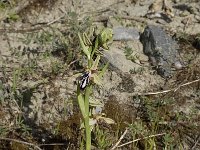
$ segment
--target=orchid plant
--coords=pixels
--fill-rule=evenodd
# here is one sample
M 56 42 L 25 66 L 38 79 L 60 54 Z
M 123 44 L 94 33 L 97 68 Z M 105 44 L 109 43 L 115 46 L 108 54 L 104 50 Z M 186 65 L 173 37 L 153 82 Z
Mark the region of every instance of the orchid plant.
M 103 119 L 108 123 L 114 123 L 113 119 L 106 118 L 100 115 L 95 115 L 95 118 L 94 115 L 93 110 L 101 104 L 100 102 L 95 100 L 92 96 L 93 84 L 101 85 L 101 79 L 103 76 L 108 66 L 108 62 L 100 71 L 99 66 L 99 62 L 101 58 L 102 50 L 108 50 L 109 48 L 107 44 L 112 38 L 113 33 L 112 29 L 106 28 L 105 28 L 101 30 L 99 34 L 93 34 L 93 40 L 91 40 L 90 36 L 85 33 L 82 34 L 78 33 L 78 35 L 82 51 L 87 58 L 87 66 L 85 71 L 80 78 L 77 88 L 77 98 L 80 110 L 82 115 L 82 119 L 83 123 L 82 126 L 85 130 L 85 138 L 86 142 L 85 144 L 86 150 L 90 150 L 91 148 L 91 131 L 93 128 L 98 119 Z

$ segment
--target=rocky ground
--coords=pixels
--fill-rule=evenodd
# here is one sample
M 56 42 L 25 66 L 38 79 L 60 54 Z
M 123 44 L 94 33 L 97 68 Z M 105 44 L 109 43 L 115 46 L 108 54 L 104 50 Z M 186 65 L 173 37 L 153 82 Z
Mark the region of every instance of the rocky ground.
M 141 138 L 158 133 L 169 133 L 168 144 L 175 149 L 199 149 L 200 125 L 200 91 L 199 87 L 200 71 L 200 2 L 193 0 L 167 0 L 166 10 L 162 8 L 160 3 L 156 3 L 152 0 L 110 0 L 104 1 L 84 0 L 42 0 L 22 1 L 12 0 L 10 1 L 0 1 L 0 46 L 0 98 L 1 102 L 0 109 L 0 149 L 15 149 L 28 148 L 22 144 L 7 139 L 15 139 L 28 142 L 46 149 L 74 149 L 80 146 L 79 122 L 80 118 L 76 100 L 76 89 L 77 73 L 84 72 L 84 59 L 81 55 L 77 33 L 87 31 L 94 26 L 101 27 L 111 27 L 114 31 L 113 42 L 110 43 L 110 50 L 104 53 L 102 63 L 106 61 L 110 62 L 109 68 L 103 79 L 103 86 L 95 88 L 93 95 L 104 104 L 103 111 L 106 115 L 116 121 L 119 125 L 117 136 L 113 133 L 108 135 L 112 137 L 111 144 L 103 149 L 109 149 L 118 139 L 114 139 L 121 135 L 128 123 L 135 129 L 142 122 L 143 131 L 138 130 L 134 137 L 125 137 L 124 142 L 134 138 Z M 173 71 L 172 77 L 166 79 L 157 74 L 156 70 L 143 50 L 143 45 L 140 41 L 140 36 L 148 24 L 162 27 L 165 32 L 177 42 L 177 48 L 183 68 Z M 125 149 L 146 149 L 144 142 L 124 148 Z M 153 147 L 170 149 L 166 143 L 157 144 Z M 42 144 L 62 143 L 53 145 L 43 145 Z M 96 144 L 96 149 L 102 149 Z M 111 130 L 115 132 L 115 126 Z

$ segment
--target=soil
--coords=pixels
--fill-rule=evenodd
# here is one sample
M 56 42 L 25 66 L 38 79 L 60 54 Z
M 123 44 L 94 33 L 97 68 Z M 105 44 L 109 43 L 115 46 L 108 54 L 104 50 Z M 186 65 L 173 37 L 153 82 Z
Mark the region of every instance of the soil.
M 179 131 L 183 142 L 183 149 L 200 149 L 199 139 L 200 115 L 200 17 L 200 2 L 193 0 L 186 0 L 180 1 L 176 0 L 170 1 L 173 11 L 174 17 L 169 16 L 165 19 L 157 17 L 149 17 L 147 14 L 150 6 L 154 0 L 111 0 L 103 1 L 89 0 L 85 1 L 79 0 L 47 0 L 43 1 L 39 0 L 26 1 L 10 0 L 12 1 L 1 2 L 7 6 L 0 8 L 0 77 L 0 137 L 6 137 L 34 143 L 45 149 L 77 149 L 81 143 L 80 136 L 83 134 L 79 128 L 81 117 L 76 100 L 76 94 L 77 78 L 84 69 L 84 59 L 81 59 L 80 48 L 77 33 L 82 32 L 95 25 L 100 28 L 105 27 L 109 27 L 113 28 L 118 26 L 129 27 L 133 27 L 142 33 L 147 24 L 151 24 L 163 27 L 179 44 L 179 52 L 183 62 L 184 66 L 181 70 L 177 70 L 173 77 L 167 80 L 159 76 L 142 53 L 140 58 L 145 61 L 141 65 L 135 64 L 137 71 L 123 73 L 113 70 L 110 66 L 103 79 L 103 86 L 94 88 L 94 96 L 102 101 L 104 105 L 103 112 L 108 116 L 120 124 L 120 131 L 124 130 L 127 124 L 136 122 L 138 118 L 146 123 L 148 128 L 151 118 L 148 113 L 149 102 L 153 105 L 159 105 L 162 101 L 166 107 L 160 107 L 153 111 L 166 115 L 164 121 L 173 124 L 176 120 L 173 131 L 175 140 Z M 0 139 L 0 149 L 27 149 L 27 145 Z M 115 48 L 123 49 L 127 45 L 133 49 L 135 48 L 131 41 L 125 42 L 115 40 L 109 49 Z M 50 145 L 45 146 L 40 144 L 51 144 L 54 143 L 63 143 L 52 146 Z M 183 117 L 182 121 L 178 121 L 177 117 Z M 111 128 L 115 131 L 116 127 L 106 127 L 104 128 Z M 140 150 L 144 148 L 137 146 Z M 127 136 L 125 140 L 129 140 Z M 115 137 L 113 133 L 110 134 Z

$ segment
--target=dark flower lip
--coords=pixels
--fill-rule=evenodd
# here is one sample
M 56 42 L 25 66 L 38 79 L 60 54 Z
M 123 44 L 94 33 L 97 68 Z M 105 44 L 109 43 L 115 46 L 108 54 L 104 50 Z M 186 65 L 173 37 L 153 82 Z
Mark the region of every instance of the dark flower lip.
M 91 72 L 86 72 L 81 76 L 80 83 L 80 89 L 83 90 L 84 90 L 89 83 L 90 80 Z

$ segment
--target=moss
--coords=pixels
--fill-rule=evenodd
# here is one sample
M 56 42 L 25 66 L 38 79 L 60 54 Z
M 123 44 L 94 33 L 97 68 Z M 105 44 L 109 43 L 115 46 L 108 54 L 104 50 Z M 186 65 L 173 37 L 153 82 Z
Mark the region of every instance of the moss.
M 26 145 L 21 143 L 16 142 L 12 142 L 10 145 L 10 149 L 13 150 L 27 150 L 30 148 Z
M 78 141 L 76 140 L 79 139 L 81 133 L 80 128 L 80 120 L 81 116 L 78 112 L 78 114 L 73 115 L 68 119 L 64 121 L 59 122 L 58 127 L 58 134 L 59 134 L 64 138 L 71 141 L 72 143 L 75 142 L 76 142 L 76 145 Z

